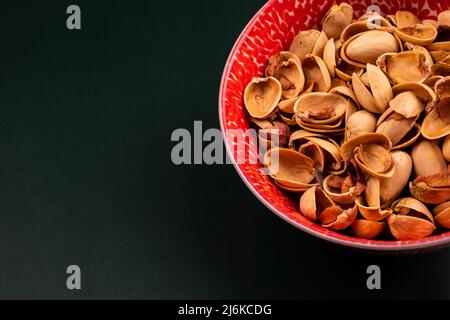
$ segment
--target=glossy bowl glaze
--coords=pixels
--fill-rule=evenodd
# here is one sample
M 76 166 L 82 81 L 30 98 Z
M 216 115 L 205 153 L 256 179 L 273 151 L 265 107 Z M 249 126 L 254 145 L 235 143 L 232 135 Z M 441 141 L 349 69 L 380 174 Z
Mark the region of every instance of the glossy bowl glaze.
M 236 42 L 230 54 L 223 73 L 219 97 L 219 111 L 220 123 L 227 150 L 234 163 L 235 167 L 242 179 L 258 199 L 277 215 L 298 228 L 317 237 L 342 245 L 354 248 L 376 251 L 387 251 L 420 252 L 426 250 L 439 248 L 450 244 L 450 232 L 414 241 L 395 241 L 367 240 L 336 232 L 326 229 L 302 216 L 298 210 L 298 202 L 278 188 L 269 178 L 261 172 L 261 164 L 250 161 L 252 155 L 248 150 L 254 150 L 256 141 L 252 139 L 247 139 L 248 148 L 234 148 L 238 139 L 244 140 L 245 130 L 251 128 L 243 104 L 243 92 L 247 84 L 253 77 L 262 76 L 269 57 L 282 50 L 286 50 L 294 37 L 299 31 L 315 27 L 334 1 L 324 0 L 269 0 L 249 22 Z M 367 12 L 367 7 L 373 4 L 378 5 L 383 16 L 394 13 L 399 9 L 408 10 L 418 15 L 421 19 L 436 18 L 438 13 L 450 8 L 450 0 L 440 1 L 428 0 L 399 0 L 365 1 L 349 0 L 355 11 L 356 18 Z

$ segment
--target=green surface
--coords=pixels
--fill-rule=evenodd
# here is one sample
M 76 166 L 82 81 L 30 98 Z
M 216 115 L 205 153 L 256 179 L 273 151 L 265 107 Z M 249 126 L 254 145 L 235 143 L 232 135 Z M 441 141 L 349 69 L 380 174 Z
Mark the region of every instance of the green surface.
M 192 129 L 194 120 L 204 120 L 204 128 L 217 127 L 217 94 L 223 66 L 235 39 L 263 1 L 198 1 L 167 1 L 157 4 L 152 1 L 76 1 L 82 10 L 82 31 L 68 31 L 65 26 L 67 1 L 41 1 L 30 4 L 20 1 L 2 1 L 0 8 L 1 49 L 0 72 L 0 298 L 380 298 L 449 298 L 449 251 L 410 257 L 382 257 L 366 255 L 335 247 L 298 231 L 271 213 L 248 191 L 231 166 L 173 166 L 170 161 L 170 133 L 177 127 Z M 383 270 L 382 292 L 368 292 L 365 286 L 366 266 L 379 263 Z M 82 270 L 82 291 L 66 290 L 66 266 L 78 264 Z

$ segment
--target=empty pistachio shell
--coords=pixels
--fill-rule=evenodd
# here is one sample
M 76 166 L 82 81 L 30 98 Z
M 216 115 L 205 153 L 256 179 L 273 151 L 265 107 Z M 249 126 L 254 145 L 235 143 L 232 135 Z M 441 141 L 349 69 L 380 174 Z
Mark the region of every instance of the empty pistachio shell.
M 373 239 L 378 237 L 382 234 L 386 227 L 386 223 L 384 221 L 378 222 L 380 221 L 373 221 L 362 219 L 356 219 L 352 225 L 351 224 L 351 228 L 355 236 L 366 239 Z
M 321 213 L 328 208 L 334 206 L 333 201 L 325 194 L 321 188 L 314 186 L 306 191 L 300 198 L 300 211 L 304 216 L 313 221 L 315 221 L 319 215 Z
M 357 112 L 350 116 L 347 122 L 346 127 L 346 139 L 349 140 L 353 138 L 361 135 L 367 133 L 375 132 L 376 126 L 376 117 L 371 113 L 367 111 L 363 110 Z
M 412 171 L 412 166 L 413 164 L 412 159 L 408 153 L 401 151 L 396 151 L 391 153 L 392 160 L 394 164 L 394 173 L 392 177 L 383 179 L 380 179 L 380 200 L 381 204 L 390 204 L 394 200 L 398 198 L 407 185 L 410 176 Z
M 450 229 L 450 202 L 445 202 L 432 209 L 435 214 L 434 221 L 443 228 Z
M 444 141 L 442 148 L 442 151 L 443 155 L 447 162 L 450 162 L 450 136 L 447 136 Z
M 337 4 L 333 5 L 328 11 L 324 17 L 322 21 L 322 28 L 325 32 L 329 38 L 335 38 L 335 39 L 339 38 L 343 30 L 352 22 L 353 16 L 353 9 L 348 3 L 342 3 L 338 5 Z
M 331 86 L 331 78 L 325 63 L 319 56 L 307 54 L 303 61 L 303 70 L 305 78 L 305 85 L 308 89 L 312 85 L 313 91 L 328 92 Z
M 377 30 L 371 30 L 353 36 L 345 42 L 341 49 L 341 57 L 348 63 L 363 68 L 367 63 L 374 64 L 379 56 L 385 53 L 399 52 L 399 45 L 396 38 L 388 32 Z
M 334 78 L 335 74 L 336 62 L 336 53 L 335 40 L 332 38 L 330 38 L 327 43 L 324 49 L 323 54 L 323 59 L 327 67 L 329 73 L 332 78 Z
M 441 12 L 438 16 L 438 20 L 437 23 L 439 28 L 442 29 L 446 29 L 450 28 L 450 10 L 449 10 Z
M 411 12 L 407 11 L 402 11 L 400 10 L 396 12 L 395 17 L 395 21 L 397 26 L 400 27 L 409 26 L 422 23 L 421 22 L 421 20 L 415 15 Z
M 447 174 L 435 174 L 428 176 L 420 176 L 416 178 L 412 183 L 411 181 L 409 188 L 412 195 L 417 199 L 424 203 L 431 204 L 439 204 L 444 202 L 450 200 L 450 176 Z
M 301 61 L 305 58 L 307 54 L 316 54 L 322 56 L 323 50 L 327 41 L 325 33 L 321 33 L 319 30 L 311 30 L 301 31 L 293 40 L 289 49 L 289 51 L 297 56 Z
M 395 32 L 398 37 L 403 41 L 415 44 L 422 45 L 428 45 L 432 43 L 436 39 L 437 35 L 437 29 L 431 25 L 416 24 L 412 25 L 395 28 Z
M 308 157 L 293 150 L 284 148 L 274 148 L 269 150 L 268 150 L 264 156 L 264 164 L 273 178 L 281 184 L 290 187 L 301 187 L 310 183 L 314 178 L 314 170 L 313 168 L 314 164 L 313 160 Z
M 393 53 L 387 53 L 380 56 L 377 61 L 377 64 L 395 84 L 409 82 L 422 82 L 428 78 L 431 74 L 431 67 L 426 60 L 425 55 L 417 51 L 404 51 L 404 52 L 392 54 Z
M 276 79 L 272 77 L 267 78 L 254 78 L 247 86 L 244 93 L 244 102 L 247 110 L 251 117 L 258 119 L 265 119 L 271 116 L 271 114 L 275 112 L 282 93 L 282 88 L 280 82 Z
M 389 228 L 393 236 L 398 240 L 411 240 L 423 238 L 429 236 L 435 230 L 434 221 L 432 215 L 423 203 L 413 198 L 407 197 L 409 198 L 404 198 L 397 201 L 393 204 L 393 209 L 396 214 L 393 214 L 388 217 L 388 222 Z
M 424 118 L 421 131 L 423 136 L 428 139 L 438 139 L 447 136 L 450 132 L 450 114 L 448 106 L 450 102 L 450 77 L 446 77 L 441 79 L 436 82 L 435 87 L 435 91 L 437 95 L 437 100 L 433 108 L 429 114 Z
M 347 209 L 343 209 L 338 206 L 333 206 L 326 209 L 320 214 L 318 218 L 323 227 L 328 228 L 332 230 L 339 231 L 343 230 L 351 226 L 356 219 L 358 210 L 356 204 L 351 208 Z
M 427 176 L 435 174 L 446 174 L 447 170 L 447 165 L 443 155 L 437 143 L 431 141 L 423 140 L 414 145 L 411 153 L 414 164 L 414 169 L 416 176 Z
M 283 98 L 288 99 L 297 97 L 304 88 L 305 80 L 304 74 L 302 68 L 301 63 L 297 56 L 289 52 L 284 52 L 282 51 L 277 54 L 269 59 L 268 66 L 266 70 L 266 76 L 276 78 L 280 83 L 282 87 L 282 94 Z
M 392 147 L 392 143 L 388 137 L 382 134 L 376 133 L 369 133 L 367 134 L 361 135 L 345 142 L 341 148 L 341 153 L 345 161 L 353 157 L 360 168 L 367 174 L 380 178 L 392 177 L 394 170 L 392 159 L 389 152 Z
M 344 116 L 346 110 L 347 102 L 345 98 L 337 94 L 329 93 L 316 92 L 303 95 L 297 101 L 294 107 L 294 110 L 298 117 L 300 117 L 302 121 L 312 124 L 329 124 L 335 122 Z
M 369 112 L 376 113 L 383 113 L 388 107 L 389 102 L 393 97 L 392 89 L 388 79 L 379 68 L 371 64 L 367 64 L 367 77 L 368 87 L 360 80 L 362 79 L 353 73 L 352 80 L 353 89 L 360 105 Z

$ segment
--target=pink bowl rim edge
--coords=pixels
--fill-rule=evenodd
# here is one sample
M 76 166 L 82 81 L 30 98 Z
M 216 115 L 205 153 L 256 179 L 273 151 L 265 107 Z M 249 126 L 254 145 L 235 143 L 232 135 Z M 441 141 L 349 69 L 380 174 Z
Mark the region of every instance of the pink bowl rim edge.
M 247 179 L 235 160 L 230 150 L 230 146 L 225 133 L 225 126 L 222 114 L 223 110 L 223 103 L 226 91 L 226 79 L 229 77 L 231 62 L 238 48 L 242 43 L 247 33 L 254 25 L 259 17 L 265 9 L 271 5 L 274 0 L 268 0 L 257 12 L 251 19 L 240 34 L 232 48 L 225 64 L 221 79 L 219 91 L 218 108 L 220 127 L 227 154 L 231 160 L 235 169 L 241 178 L 256 198 L 266 206 L 272 212 L 285 221 L 297 228 L 313 236 L 345 247 L 368 250 L 389 252 L 396 251 L 409 251 L 435 248 L 448 245 L 450 244 L 450 237 L 432 240 L 423 243 L 401 244 L 400 243 L 394 244 L 362 243 L 337 238 L 311 229 L 279 212 L 276 208 L 257 192 L 251 183 Z

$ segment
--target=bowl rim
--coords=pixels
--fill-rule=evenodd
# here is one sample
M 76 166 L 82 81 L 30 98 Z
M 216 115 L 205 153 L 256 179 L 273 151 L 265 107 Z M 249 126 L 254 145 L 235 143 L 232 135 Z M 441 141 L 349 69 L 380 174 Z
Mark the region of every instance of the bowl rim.
M 386 252 L 401 251 L 411 251 L 423 249 L 428 249 L 450 245 L 450 235 L 442 238 L 432 239 L 426 241 L 422 241 L 428 238 L 409 241 L 414 243 L 402 243 L 402 241 L 392 241 L 392 244 L 387 243 L 380 244 L 367 239 L 367 242 L 360 242 L 343 239 L 338 238 L 332 235 L 322 232 L 314 230 L 294 220 L 283 214 L 261 195 L 248 180 L 237 163 L 231 151 L 230 143 L 225 132 L 225 125 L 222 113 L 224 109 L 224 104 L 227 85 L 227 80 L 229 77 L 232 61 L 238 49 L 242 44 L 248 32 L 253 28 L 259 17 L 272 3 L 279 0 L 268 0 L 254 15 L 244 28 L 235 42 L 226 61 L 223 71 L 219 91 L 218 104 L 218 108 L 220 128 L 226 151 L 235 169 L 248 188 L 258 200 L 264 204 L 267 208 L 279 217 L 293 226 L 315 237 L 343 246 L 358 249 Z

